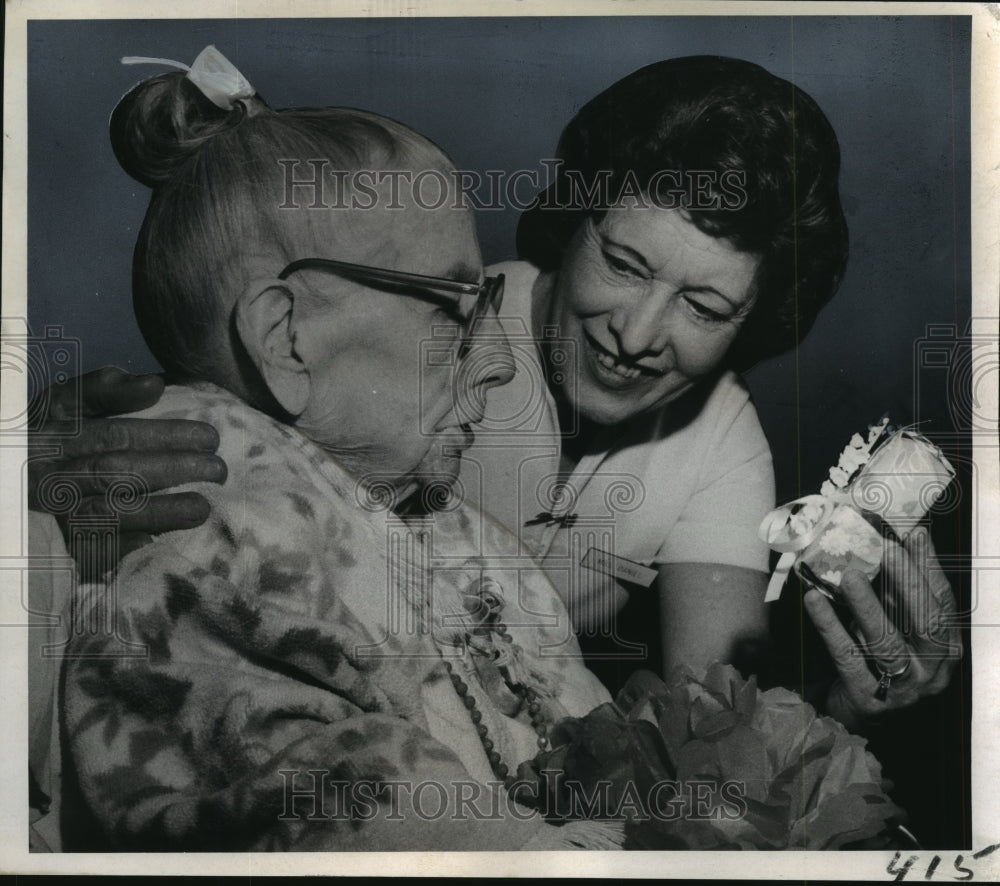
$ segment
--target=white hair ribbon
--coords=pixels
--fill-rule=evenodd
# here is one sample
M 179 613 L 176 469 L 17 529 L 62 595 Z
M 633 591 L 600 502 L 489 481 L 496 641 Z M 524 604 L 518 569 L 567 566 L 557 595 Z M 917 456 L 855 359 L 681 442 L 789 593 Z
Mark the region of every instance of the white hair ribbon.
M 187 76 L 211 102 L 223 110 L 232 110 L 235 101 L 250 98 L 257 92 L 235 66 L 212 44 L 203 49 L 190 67 L 175 60 L 160 58 L 128 56 L 121 59 L 122 64 L 159 64 L 187 71 Z

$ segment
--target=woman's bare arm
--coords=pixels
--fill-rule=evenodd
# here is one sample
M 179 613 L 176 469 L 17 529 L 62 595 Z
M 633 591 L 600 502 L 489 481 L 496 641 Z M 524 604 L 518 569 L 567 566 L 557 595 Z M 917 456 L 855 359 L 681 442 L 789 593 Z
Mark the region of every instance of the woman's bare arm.
M 680 663 L 699 668 L 719 660 L 745 669 L 769 651 L 768 616 L 764 601 L 767 579 L 766 574 L 749 568 L 718 564 L 694 563 L 674 563 L 660 566 L 658 583 L 664 669 L 668 671 Z

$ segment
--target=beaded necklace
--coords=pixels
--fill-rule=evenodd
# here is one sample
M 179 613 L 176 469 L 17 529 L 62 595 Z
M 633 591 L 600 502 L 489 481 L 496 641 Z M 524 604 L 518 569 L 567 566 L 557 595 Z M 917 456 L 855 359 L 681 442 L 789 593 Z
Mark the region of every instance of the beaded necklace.
M 464 636 L 456 639 L 456 644 L 464 648 L 469 656 L 483 656 L 500 674 L 506 687 L 521 700 L 521 706 L 526 707 L 532 727 L 536 734 L 538 747 L 543 750 L 549 745 L 547 724 L 535 690 L 525 685 L 520 677 L 512 673 L 519 650 L 510 635 L 507 627 L 499 618 L 504 603 L 498 586 L 492 579 L 483 578 L 472 586 L 463 596 L 463 605 L 474 621 L 474 625 Z M 445 667 L 455 690 L 468 712 L 493 772 L 508 790 L 516 782 L 497 751 L 467 683 L 455 669 L 451 661 L 445 660 Z

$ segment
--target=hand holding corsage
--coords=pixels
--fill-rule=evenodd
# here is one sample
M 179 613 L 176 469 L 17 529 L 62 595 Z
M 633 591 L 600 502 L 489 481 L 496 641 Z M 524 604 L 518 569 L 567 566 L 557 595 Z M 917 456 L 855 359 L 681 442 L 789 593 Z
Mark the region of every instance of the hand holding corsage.
M 829 650 L 839 675 L 827 696 L 826 710 L 851 728 L 860 730 L 867 719 L 887 711 L 909 706 L 925 696 L 937 693 L 947 687 L 961 654 L 961 640 L 955 617 L 957 606 L 952 590 L 938 563 L 927 527 L 917 525 L 946 491 L 954 477 L 954 469 L 936 446 L 910 429 L 893 430 L 885 419 L 871 428 L 866 440 L 856 433 L 818 495 L 804 497 L 775 510 L 762 523 L 761 536 L 782 555 L 768 590 L 767 600 L 776 599 L 787 576 L 793 569 L 809 588 L 803 603 Z M 886 569 L 881 600 L 871 583 L 882 568 Z M 847 628 L 836 611 L 838 605 L 854 622 Z

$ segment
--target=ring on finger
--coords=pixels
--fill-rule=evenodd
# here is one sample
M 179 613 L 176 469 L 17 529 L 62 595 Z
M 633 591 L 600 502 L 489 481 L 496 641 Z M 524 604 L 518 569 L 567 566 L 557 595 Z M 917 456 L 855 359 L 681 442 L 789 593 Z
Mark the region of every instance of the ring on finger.
M 876 670 L 878 671 L 878 683 L 874 695 L 879 701 L 885 701 L 893 679 L 901 677 L 908 671 L 911 663 L 909 659 L 900 668 L 894 671 L 885 671 L 877 661 L 874 662 Z

